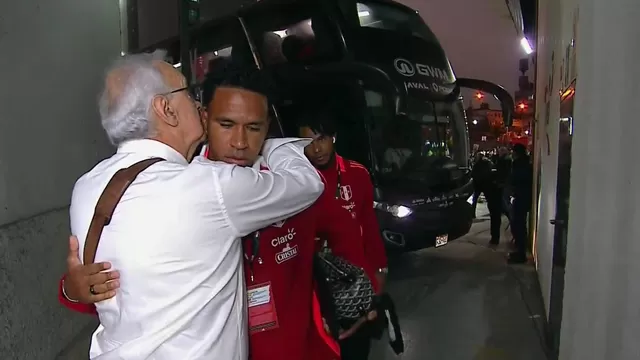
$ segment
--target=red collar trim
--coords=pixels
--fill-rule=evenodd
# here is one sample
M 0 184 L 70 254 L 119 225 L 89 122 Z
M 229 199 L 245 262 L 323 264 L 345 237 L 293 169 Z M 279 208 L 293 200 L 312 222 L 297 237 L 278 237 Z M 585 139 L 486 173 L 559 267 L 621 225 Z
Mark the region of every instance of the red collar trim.
M 338 169 L 339 168 L 341 172 L 347 171 L 346 170 L 346 163 L 345 159 L 340 156 L 337 153 L 335 156 L 336 165 L 336 169 Z

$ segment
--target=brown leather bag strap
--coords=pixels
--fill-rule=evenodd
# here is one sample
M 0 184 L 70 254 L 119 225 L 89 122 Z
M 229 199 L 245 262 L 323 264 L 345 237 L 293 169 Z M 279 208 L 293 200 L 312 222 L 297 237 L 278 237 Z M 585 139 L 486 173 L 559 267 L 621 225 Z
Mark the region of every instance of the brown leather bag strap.
M 151 158 L 136 163 L 127 168 L 121 169 L 115 173 L 109 182 L 98 200 L 85 242 L 83 255 L 84 265 L 94 263 L 96 252 L 104 226 L 109 224 L 116 207 L 127 189 L 139 174 L 152 165 L 165 159 L 159 158 Z

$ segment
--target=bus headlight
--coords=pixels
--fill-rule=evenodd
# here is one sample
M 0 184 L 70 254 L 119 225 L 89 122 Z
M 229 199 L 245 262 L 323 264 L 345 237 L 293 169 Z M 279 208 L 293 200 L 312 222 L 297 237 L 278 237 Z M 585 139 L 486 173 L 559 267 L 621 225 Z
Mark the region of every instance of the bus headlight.
M 389 213 L 395 217 L 402 218 L 409 216 L 412 212 L 411 208 L 401 205 L 390 205 L 385 203 L 379 202 L 374 201 L 373 206 L 375 209 L 383 211 Z

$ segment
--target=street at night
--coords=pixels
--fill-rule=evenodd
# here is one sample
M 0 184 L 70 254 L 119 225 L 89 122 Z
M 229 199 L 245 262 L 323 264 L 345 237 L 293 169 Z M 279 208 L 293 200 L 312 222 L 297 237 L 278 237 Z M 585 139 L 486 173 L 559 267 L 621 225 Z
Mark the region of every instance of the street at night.
M 405 354 L 397 357 L 385 342 L 385 337 L 374 345 L 372 360 L 404 359 L 409 360 L 430 359 L 441 360 L 541 360 L 546 358 L 542 348 L 541 335 L 543 310 L 536 291 L 535 270 L 527 266 L 507 266 L 505 261 L 508 251 L 506 242 L 511 238 L 508 229 L 503 235 L 503 243 L 495 250 L 488 247 L 489 237 L 489 215 L 483 203 L 478 208 L 478 218 L 468 235 L 445 246 L 396 256 L 391 259 L 389 289 L 398 310 L 405 343 Z

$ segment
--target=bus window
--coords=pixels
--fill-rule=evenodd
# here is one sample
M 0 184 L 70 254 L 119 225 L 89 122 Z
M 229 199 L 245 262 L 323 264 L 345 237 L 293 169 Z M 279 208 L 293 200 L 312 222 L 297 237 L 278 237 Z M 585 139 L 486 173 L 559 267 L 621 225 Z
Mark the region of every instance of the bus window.
M 418 13 L 408 8 L 391 4 L 387 4 L 376 2 L 368 2 L 364 1 L 356 3 L 357 9 L 357 16 L 358 18 L 356 26 L 363 28 L 371 28 L 390 31 L 410 36 L 418 37 L 431 42 L 437 41 L 435 36 Z M 355 14 L 350 10 L 347 14 L 343 8 L 344 15 L 351 20 L 350 23 L 354 22 L 352 18 Z
M 331 26 L 319 7 L 312 4 L 302 2 L 298 4 L 287 4 L 286 6 L 267 8 L 258 13 L 247 14 L 244 18 L 263 65 L 270 66 L 286 63 L 309 64 L 334 59 L 336 54 L 334 38 Z
M 207 52 L 200 55 L 196 58 L 196 63 L 194 69 L 197 83 L 202 83 L 209 72 L 222 75 L 223 76 L 228 65 L 231 64 L 231 59 L 232 47 L 230 46 L 216 50 Z
M 235 66 L 243 68 L 255 68 L 256 66 L 247 41 L 242 28 L 238 20 L 236 18 L 221 24 L 217 24 L 201 31 L 194 35 L 196 54 L 193 66 L 193 71 L 197 82 L 201 83 L 210 72 L 214 76 L 224 76 L 225 71 L 232 64 Z
M 464 113 L 460 101 L 448 102 L 431 102 L 409 98 L 407 104 L 408 112 L 403 116 L 394 116 L 390 103 L 385 102 L 382 94 L 376 91 L 366 90 L 365 96 L 369 113 L 372 120 L 372 138 L 373 150 L 379 162 L 379 167 L 383 173 L 394 173 L 398 171 L 411 170 L 407 168 L 407 164 L 410 159 L 420 158 L 426 160 L 433 158 L 445 157 L 450 159 L 462 167 L 467 165 L 467 150 L 465 120 Z M 410 167 L 418 165 L 414 160 Z

